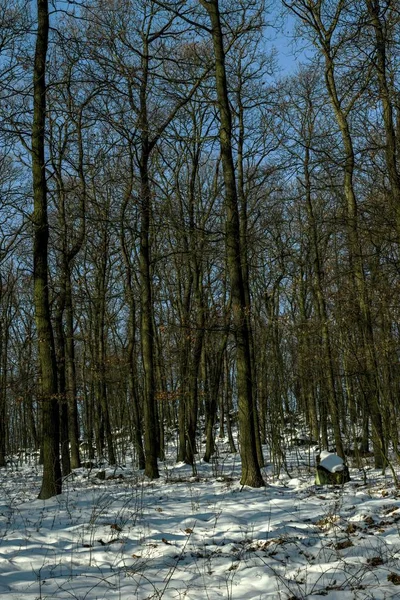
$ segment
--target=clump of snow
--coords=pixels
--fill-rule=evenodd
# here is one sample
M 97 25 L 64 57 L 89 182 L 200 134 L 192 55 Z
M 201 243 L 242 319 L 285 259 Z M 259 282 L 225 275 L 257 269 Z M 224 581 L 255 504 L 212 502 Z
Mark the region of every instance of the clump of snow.
M 344 467 L 344 463 L 341 457 L 335 454 L 331 453 L 327 451 L 322 451 L 320 454 L 320 466 L 324 468 L 328 471 L 332 473 L 343 471 Z

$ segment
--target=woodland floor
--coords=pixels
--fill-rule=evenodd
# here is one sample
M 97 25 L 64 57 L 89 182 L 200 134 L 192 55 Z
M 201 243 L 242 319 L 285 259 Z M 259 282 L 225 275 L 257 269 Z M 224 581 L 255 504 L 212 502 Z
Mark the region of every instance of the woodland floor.
M 199 461 L 195 475 L 188 466 L 167 461 L 161 468 L 161 479 L 149 482 L 126 462 L 116 469 L 105 468 L 105 480 L 98 479 L 99 468 L 78 470 L 65 480 L 63 494 L 48 501 L 37 500 L 41 475 L 39 466 L 19 462 L 0 470 L 0 597 L 9 600 L 75 599 L 82 600 L 186 599 L 199 600 L 307 599 L 324 597 L 328 599 L 400 599 L 400 493 L 389 471 L 385 476 L 366 465 L 363 470 L 350 469 L 351 481 L 342 487 L 317 487 L 314 483 L 314 455 L 295 447 L 288 456 L 288 471 L 278 475 L 270 465 L 264 469 L 265 489 L 242 488 L 239 483 L 240 465 L 239 456 L 228 454 L 222 441 L 218 458 L 209 465 Z

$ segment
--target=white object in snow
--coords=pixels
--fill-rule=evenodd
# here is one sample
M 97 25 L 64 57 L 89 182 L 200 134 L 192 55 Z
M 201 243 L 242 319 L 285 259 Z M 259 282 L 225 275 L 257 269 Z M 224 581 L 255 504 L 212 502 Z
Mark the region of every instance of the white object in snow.
M 320 454 L 320 466 L 332 473 L 339 472 L 344 469 L 344 464 L 342 458 L 335 454 L 330 453 L 326 451 L 322 451 Z

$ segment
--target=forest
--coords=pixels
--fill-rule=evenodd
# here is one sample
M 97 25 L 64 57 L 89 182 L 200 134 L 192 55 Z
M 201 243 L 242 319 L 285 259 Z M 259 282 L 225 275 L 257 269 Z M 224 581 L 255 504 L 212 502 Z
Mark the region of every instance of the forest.
M 300 423 L 310 441 L 359 461 L 370 455 L 376 468 L 390 471 L 399 457 L 400 327 L 400 6 L 393 0 L 55 0 L 0 0 L 0 468 L 21 451 L 40 452 L 44 475 L 39 497 L 43 499 L 62 493 L 62 479 L 86 461 L 121 464 L 126 447 L 132 447 L 135 463 L 150 480 L 158 478 L 167 442 L 176 438 L 176 460 L 191 465 L 212 461 L 217 437 L 228 436 L 232 452 L 240 451 L 242 485 L 262 488 L 263 445 L 269 445 L 269 459 L 281 469 L 285 464 L 285 434 L 295 436 Z M 273 38 L 288 19 L 291 25 L 285 44 L 298 49 L 296 65 L 288 74 L 281 69 Z

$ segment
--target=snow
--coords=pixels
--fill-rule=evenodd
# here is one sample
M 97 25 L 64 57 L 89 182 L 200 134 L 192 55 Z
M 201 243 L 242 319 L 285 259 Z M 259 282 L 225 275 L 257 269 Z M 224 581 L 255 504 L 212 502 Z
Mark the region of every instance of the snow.
M 371 468 L 351 469 L 351 481 L 343 486 L 314 486 L 315 467 L 307 465 L 307 453 L 299 462 L 299 449 L 288 465 L 289 473 L 274 474 L 270 466 L 263 471 L 267 487 L 260 489 L 243 488 L 239 482 L 239 457 L 221 451 L 220 457 L 209 465 L 199 461 L 195 474 L 187 465 L 168 462 L 161 467 L 162 477 L 156 481 L 149 481 L 129 464 L 116 469 L 106 469 L 106 481 L 96 479 L 97 470 L 80 469 L 65 480 L 63 494 L 47 501 L 36 500 L 41 476 L 39 466 L 25 464 L 0 470 L 0 598 L 6 600 L 76 599 L 83 600 L 144 600 L 152 598 L 197 600 L 314 599 L 343 600 L 400 599 L 400 536 L 400 494 L 391 475 L 383 475 Z
M 320 454 L 320 466 L 325 468 L 328 471 L 332 473 L 343 471 L 344 467 L 344 463 L 342 459 L 338 455 L 331 453 L 327 451 L 322 451 Z

